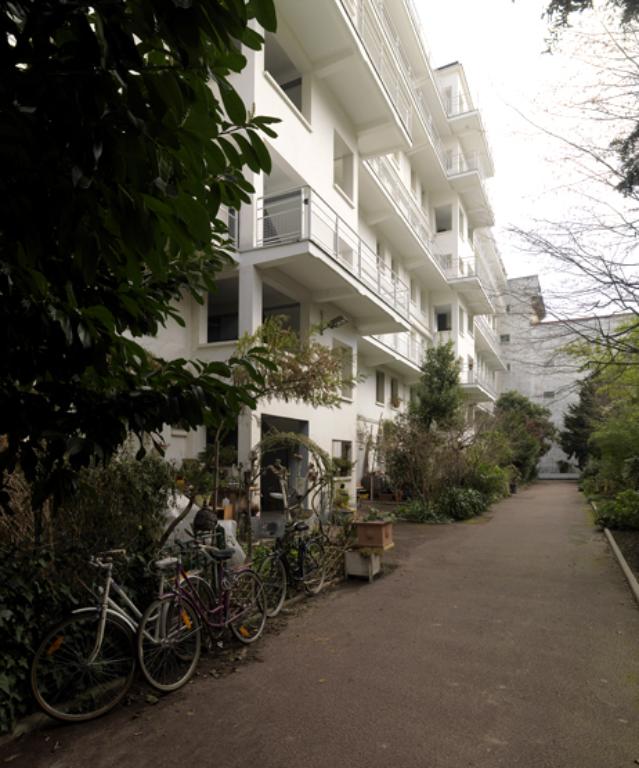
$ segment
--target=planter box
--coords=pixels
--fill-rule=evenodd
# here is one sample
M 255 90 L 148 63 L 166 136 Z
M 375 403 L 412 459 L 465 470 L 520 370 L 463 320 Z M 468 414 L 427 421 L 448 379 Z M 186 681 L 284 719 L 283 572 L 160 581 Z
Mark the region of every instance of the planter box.
M 358 547 L 369 547 L 374 548 L 389 549 L 393 547 L 392 523 L 384 521 L 369 521 L 365 522 L 356 522 L 356 528 L 357 538 L 356 543 Z
M 345 570 L 347 576 L 356 576 L 368 578 L 369 582 L 372 582 L 375 575 L 381 571 L 381 555 L 372 552 L 370 556 L 363 556 L 357 549 L 345 551 Z

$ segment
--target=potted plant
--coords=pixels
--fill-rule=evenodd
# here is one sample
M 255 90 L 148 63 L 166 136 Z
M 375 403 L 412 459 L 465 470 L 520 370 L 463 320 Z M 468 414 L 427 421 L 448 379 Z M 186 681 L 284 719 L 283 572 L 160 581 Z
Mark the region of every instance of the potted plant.
M 391 515 L 384 514 L 373 508 L 371 508 L 365 519 L 355 522 L 356 536 L 356 546 L 360 548 L 378 548 L 382 550 L 390 549 L 394 546 L 393 539 L 393 525 L 394 517 Z
M 372 582 L 375 575 L 381 571 L 382 561 L 383 549 L 372 547 L 359 547 L 350 549 L 345 552 L 345 571 L 347 576 L 358 576 L 368 578 L 369 582 Z

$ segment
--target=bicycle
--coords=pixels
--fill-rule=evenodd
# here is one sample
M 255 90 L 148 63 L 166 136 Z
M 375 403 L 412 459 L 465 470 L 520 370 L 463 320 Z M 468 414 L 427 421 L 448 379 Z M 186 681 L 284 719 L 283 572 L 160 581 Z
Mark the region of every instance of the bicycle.
M 234 549 L 219 549 L 205 544 L 195 543 L 195 547 L 209 558 L 214 568 L 214 586 L 201 577 L 189 574 L 183 566 L 181 557 L 173 558 L 175 566 L 175 579 L 172 588 L 148 606 L 140 621 L 137 637 L 137 657 L 146 679 L 157 689 L 166 692 L 176 690 L 186 684 L 195 671 L 201 651 L 203 628 L 214 639 L 221 630 L 229 629 L 240 642 L 247 644 L 255 642 L 261 636 L 266 620 L 266 604 L 262 582 L 254 571 L 247 567 L 231 571 L 225 564 L 234 554 Z
M 32 691 L 39 707 L 53 718 L 64 721 L 84 721 L 103 715 L 117 705 L 127 693 L 135 676 L 136 660 L 134 639 L 138 620 L 142 615 L 122 586 L 115 581 L 112 574 L 114 557 L 126 555 L 125 550 L 111 550 L 89 558 L 89 564 L 105 573 L 104 585 L 99 590 L 99 604 L 78 609 L 47 632 L 37 649 L 31 666 L 30 679 Z M 111 597 L 112 589 L 124 603 L 124 607 L 116 603 Z

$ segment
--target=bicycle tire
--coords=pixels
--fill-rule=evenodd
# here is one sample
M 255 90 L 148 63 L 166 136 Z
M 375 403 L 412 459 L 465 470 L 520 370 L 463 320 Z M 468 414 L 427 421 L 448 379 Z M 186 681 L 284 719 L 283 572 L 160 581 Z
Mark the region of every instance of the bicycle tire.
M 30 680 L 32 691 L 38 706 L 51 717 L 66 722 L 78 722 L 90 720 L 101 716 L 113 709 L 124 697 L 132 685 L 136 671 L 136 661 L 134 635 L 128 626 L 111 614 L 107 614 L 100 652 L 92 662 L 87 661 L 92 652 L 98 633 L 100 613 L 96 611 L 72 615 L 50 628 L 39 645 L 31 665 Z
M 263 583 L 267 609 L 266 614 L 268 618 L 272 618 L 278 615 L 285 601 L 287 592 L 287 572 L 281 558 L 277 554 L 272 554 L 265 558 L 257 569 L 257 574 Z
M 229 590 L 229 614 L 227 623 L 235 637 L 244 644 L 250 644 L 256 641 L 262 633 L 266 622 L 267 610 L 263 584 L 257 574 L 251 570 L 244 570 L 234 574 Z
M 156 689 L 165 692 L 170 692 L 178 689 L 187 683 L 194 673 L 201 653 L 201 623 L 196 610 L 191 606 L 190 602 L 179 595 L 170 594 L 155 600 L 147 607 L 139 623 L 137 639 L 137 654 L 142 672 L 146 680 Z
M 323 545 L 319 540 L 314 538 L 306 542 L 302 556 L 301 566 L 302 572 L 301 579 L 306 593 L 310 595 L 315 595 L 319 593 L 324 585 L 325 577 L 325 551 Z

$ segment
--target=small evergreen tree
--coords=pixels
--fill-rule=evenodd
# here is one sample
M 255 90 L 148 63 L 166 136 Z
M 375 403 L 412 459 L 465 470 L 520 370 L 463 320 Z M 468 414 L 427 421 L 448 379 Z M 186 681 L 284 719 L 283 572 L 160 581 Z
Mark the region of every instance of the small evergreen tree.
M 450 341 L 448 344 L 429 348 L 421 368 L 422 375 L 416 390 L 416 397 L 411 406 L 411 413 L 427 431 L 433 426 L 443 429 L 449 429 L 459 421 L 462 401 L 462 391 L 459 381 L 460 365 L 454 354 L 453 346 Z
M 580 469 L 584 468 L 588 459 L 596 449 L 589 442 L 601 416 L 601 398 L 597 396 L 596 386 L 594 378 L 589 378 L 579 383 L 579 401 L 569 406 L 564 418 L 564 429 L 560 434 L 559 439 L 561 447 L 568 456 L 575 458 Z

